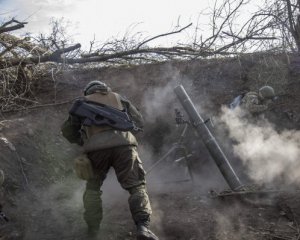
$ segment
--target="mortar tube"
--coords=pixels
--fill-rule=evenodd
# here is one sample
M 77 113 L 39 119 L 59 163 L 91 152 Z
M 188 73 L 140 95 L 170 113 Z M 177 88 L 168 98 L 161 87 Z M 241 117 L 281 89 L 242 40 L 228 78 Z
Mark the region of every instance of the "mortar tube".
M 203 118 L 200 115 L 196 109 L 192 101 L 186 92 L 183 86 L 179 85 L 180 86 L 175 87 L 174 91 L 183 107 L 187 113 L 189 117 L 191 123 L 204 143 L 216 164 L 226 181 L 230 188 L 234 191 L 241 190 L 243 186 L 240 180 L 236 174 L 230 163 L 225 155 L 214 137 L 204 122 Z

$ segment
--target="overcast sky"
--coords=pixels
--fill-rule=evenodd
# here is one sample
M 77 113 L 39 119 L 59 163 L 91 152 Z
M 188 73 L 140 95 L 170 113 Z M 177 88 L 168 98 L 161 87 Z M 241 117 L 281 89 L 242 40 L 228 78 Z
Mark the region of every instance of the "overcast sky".
M 0 0 L 0 17 L 14 16 L 19 20 L 25 20 L 29 22 L 25 29 L 28 32 L 36 33 L 48 31 L 50 18 L 59 18 L 63 17 L 67 20 L 71 21 L 73 27 L 69 29 L 74 35 L 75 41 L 81 43 L 86 46 L 95 34 L 97 40 L 104 41 L 113 37 L 122 37 L 127 30 L 131 28 L 131 32 L 143 32 L 144 36 L 153 36 L 170 31 L 177 25 L 179 19 L 180 26 L 185 26 L 192 21 L 195 27 L 199 16 L 201 20 L 200 26 L 204 28 L 208 20 L 208 16 L 201 14 L 206 8 L 213 4 L 213 0 L 174 0 L 170 1 L 164 0 L 153 0 L 149 1 L 135 0 L 111 0 L 107 1 L 97 0 Z M 187 33 L 182 33 L 173 38 L 158 40 L 156 44 L 163 44 L 187 37 Z M 253 4 L 260 0 L 252 0 Z

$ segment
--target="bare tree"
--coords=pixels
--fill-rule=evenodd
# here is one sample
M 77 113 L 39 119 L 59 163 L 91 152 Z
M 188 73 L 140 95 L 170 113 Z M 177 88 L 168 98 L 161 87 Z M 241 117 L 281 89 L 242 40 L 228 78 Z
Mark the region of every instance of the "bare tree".
M 181 32 L 191 30 L 191 24 L 181 28 L 177 26 L 174 30 L 168 33 L 164 33 L 138 42 L 130 41 L 132 43 L 129 48 L 125 43 L 129 40 L 125 39 L 106 42 L 95 51 L 87 54 L 82 54 L 83 59 L 75 60 L 75 62 L 102 62 L 113 61 L 113 63 L 133 63 L 137 61 L 140 63 L 145 63 L 155 61 L 162 61 L 178 59 L 183 60 L 202 58 L 219 55 L 233 55 L 244 51 L 249 52 L 258 49 L 267 49 L 268 42 L 276 40 L 276 36 L 270 35 L 272 25 L 266 21 L 267 17 L 259 16 L 255 13 L 247 19 L 240 22 L 240 12 L 249 5 L 249 1 L 243 0 L 223 0 L 219 5 L 217 0 L 209 12 L 203 13 L 211 16 L 209 26 L 202 31 L 198 24 L 194 27 L 194 33 L 191 38 L 192 42 L 180 43 L 171 47 L 151 47 L 152 40 Z
M 31 91 L 31 84 L 43 63 L 54 63 L 57 68 L 67 66 L 71 64 L 84 64 L 91 66 L 123 65 L 121 64 L 131 65 L 174 60 L 187 60 L 201 58 L 225 56 L 232 56 L 236 54 L 260 51 L 292 51 L 300 53 L 300 18 L 299 14 L 300 0 L 265 0 L 264 6 L 246 17 L 242 16 L 243 10 L 248 7 L 250 0 L 216 0 L 211 9 L 205 13 L 211 17 L 207 25 L 199 21 L 195 26 L 191 23 L 180 27 L 179 19 L 177 26 L 170 31 L 153 36 L 145 37 L 139 32 L 131 34 L 130 30 L 121 38 L 114 38 L 103 43 L 97 42 L 95 38 L 90 42 L 90 49 L 86 52 L 82 52 L 80 44 L 74 44 L 71 37 L 68 33 L 68 24 L 62 19 L 51 21 L 51 34 L 40 34 L 36 36 L 16 37 L 10 32 L 24 27 L 27 23 L 17 21 L 13 19 L 4 23 L 0 27 L 0 105 L 2 110 L 10 107 L 17 108 L 14 104 L 21 101 L 32 104 Z M 192 32 L 192 36 L 189 41 L 183 42 L 179 41 L 171 47 L 158 47 L 153 44 L 157 39 L 183 33 Z M 50 72 L 54 73 L 52 64 Z
M 286 51 L 290 51 L 300 53 L 300 0 L 281 0 L 279 1 L 275 0 L 269 1 L 265 0 L 265 2 L 261 9 L 253 15 L 253 19 L 259 19 L 263 18 L 264 20 L 262 23 L 268 26 L 268 31 L 269 35 L 275 36 L 278 40 L 277 46 L 282 50 Z
M 260 12 L 253 15 L 241 25 L 237 23 L 241 9 L 246 6 L 250 2 L 246 0 L 224 0 L 219 4 L 215 3 L 209 14 L 212 16 L 210 22 L 210 28 L 203 33 L 199 33 L 200 29 L 197 25 L 194 32 L 198 37 L 193 38 L 193 42 L 183 44 L 179 43 L 171 47 L 152 47 L 151 44 L 154 40 L 186 31 L 191 28 L 192 24 L 189 24 L 183 27 L 177 26 L 172 31 L 143 39 L 140 33 L 134 35 L 130 38 L 128 32 L 122 39 L 114 39 L 97 46 L 95 39 L 91 42 L 91 47 L 87 53 L 82 53 L 80 58 L 78 54 L 79 44 L 70 45 L 69 37 L 67 33 L 67 26 L 62 19 L 58 20 L 52 20 L 51 26 L 52 30 L 49 35 L 41 34 L 35 38 L 36 45 L 45 52 L 38 51 L 39 55 L 31 56 L 15 56 L 9 62 L 4 59 L 0 59 L 0 68 L 12 67 L 17 65 L 21 62 L 24 64 L 35 64 L 52 61 L 52 62 L 72 64 L 79 63 L 94 63 L 115 64 L 137 64 L 171 60 L 177 59 L 184 60 L 220 55 L 232 55 L 242 51 L 253 51 L 253 45 L 261 49 L 264 43 L 276 39 L 276 37 L 269 34 L 274 27 L 274 23 L 266 20 L 270 17 Z M 10 47 L 17 44 L 9 44 Z M 13 51 L 8 52 L 13 53 Z

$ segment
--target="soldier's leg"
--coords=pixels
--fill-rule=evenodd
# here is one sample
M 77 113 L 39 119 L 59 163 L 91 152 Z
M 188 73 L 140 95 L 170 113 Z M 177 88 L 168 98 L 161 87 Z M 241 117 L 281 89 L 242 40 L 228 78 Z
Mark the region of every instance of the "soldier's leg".
M 141 184 L 143 185 L 133 187 L 128 189 L 130 196 L 128 200 L 131 213 L 134 221 L 136 225 L 143 224 L 148 226 L 149 227 L 150 222 L 150 218 L 152 211 L 148 195 L 145 184 Z
M 143 169 L 141 160 L 139 159 L 136 147 L 130 146 L 125 146 L 121 147 L 115 148 L 113 161 L 112 165 L 114 168 L 119 182 L 123 188 L 127 190 L 131 194 L 128 200 L 130 209 L 133 219 L 136 224 L 141 221 L 146 222 L 150 222 L 150 216 L 152 212 L 148 195 L 146 188 L 145 173 L 144 169 Z
M 88 180 L 86 184 L 86 188 L 83 196 L 84 210 L 85 208 L 84 215 L 84 219 L 88 225 L 89 231 L 98 231 L 102 218 L 103 214 L 102 213 L 102 203 L 101 196 L 102 192 L 100 188 L 103 182 L 99 177 L 96 178 Z
M 88 156 L 91 161 L 95 175 L 95 177 L 87 181 L 85 191 L 83 196 L 84 210 L 85 208 L 84 215 L 84 219 L 88 225 L 89 231 L 98 231 L 102 218 L 103 214 L 102 207 L 102 201 L 101 196 L 102 192 L 100 189 L 106 177 L 108 171 L 110 167 L 109 155 L 109 151 L 102 150 L 102 151 L 93 152 L 88 154 Z
M 149 228 L 150 220 L 150 216 L 152 212 L 148 195 L 146 188 L 145 172 L 142 166 L 141 160 L 139 159 L 136 147 L 120 147 L 115 150 L 113 161 L 113 166 L 116 172 L 118 180 L 124 189 L 128 190 L 130 196 L 128 201 L 133 219 L 137 227 L 137 240 L 158 240 L 158 238 L 155 234 L 151 232 Z

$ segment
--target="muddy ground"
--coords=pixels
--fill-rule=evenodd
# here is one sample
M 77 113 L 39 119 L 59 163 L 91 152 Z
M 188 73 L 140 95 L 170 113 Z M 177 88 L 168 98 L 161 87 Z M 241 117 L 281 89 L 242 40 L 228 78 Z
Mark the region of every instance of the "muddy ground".
M 181 108 L 173 93 L 173 88 L 179 84 L 184 85 L 201 113 L 206 118 L 213 116 L 218 120 L 221 110 L 221 106 L 229 104 L 231 99 L 244 91 L 255 90 L 265 84 L 272 84 L 280 97 L 275 106 L 263 116 L 279 131 L 285 129 L 300 131 L 300 115 L 299 96 L 300 85 L 298 72 L 290 69 L 291 60 L 284 56 L 246 56 L 246 57 L 221 60 L 178 62 L 131 67 L 96 69 L 66 69 L 53 81 L 50 75 L 35 84 L 36 101 L 45 106 L 17 112 L 2 113 L 0 127 L 1 168 L 5 171 L 6 179 L 1 191 L 1 201 L 9 222 L 0 221 L 0 240 L 21 239 L 31 240 L 36 239 L 88 239 L 85 233 L 86 227 L 82 217 L 82 195 L 85 184 L 74 175 L 72 159 L 81 151 L 77 147 L 69 144 L 61 137 L 60 126 L 66 116 L 70 103 L 65 103 L 81 94 L 83 87 L 91 80 L 98 79 L 106 82 L 115 90 L 126 96 L 141 109 L 146 121 L 144 132 L 138 135 L 140 154 L 146 170 L 165 153 L 170 149 L 180 134 L 182 127 L 175 124 L 174 117 L 174 108 Z M 295 184 L 289 184 L 282 182 L 265 186 L 270 192 L 258 194 L 249 194 L 246 199 L 239 196 L 216 197 L 215 194 L 228 189 L 227 185 L 207 151 L 191 130 L 185 142 L 194 154 L 191 160 L 194 182 L 188 173 L 185 164 L 175 164 L 174 160 L 178 156 L 172 156 L 147 175 L 148 188 L 153 208 L 152 229 L 163 240 L 238 239 L 300 239 L 300 195 Z M 101 229 L 101 240 L 128 240 L 135 239 L 135 230 L 127 204 L 128 194 L 118 185 L 112 169 L 103 187 L 104 220 Z M 252 186 L 253 182 L 241 160 L 233 154 L 232 143 L 226 130 L 219 126 L 212 129 L 244 184 Z

